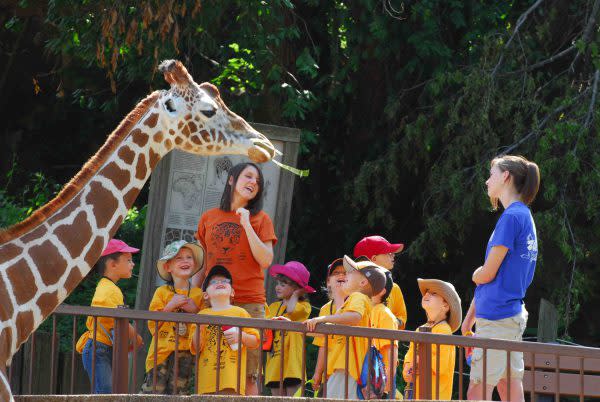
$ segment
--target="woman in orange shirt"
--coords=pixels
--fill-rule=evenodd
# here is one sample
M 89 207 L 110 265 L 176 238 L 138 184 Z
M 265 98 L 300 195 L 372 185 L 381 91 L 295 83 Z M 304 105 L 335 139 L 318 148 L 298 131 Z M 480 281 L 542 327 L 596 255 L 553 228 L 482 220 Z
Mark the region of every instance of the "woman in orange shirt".
M 264 179 L 260 169 L 255 163 L 241 163 L 230 169 L 219 207 L 207 211 L 201 216 L 195 236 L 206 251 L 206 266 L 222 265 L 228 269 L 233 277 L 234 289 L 234 305 L 244 308 L 253 318 L 265 318 L 265 310 L 266 294 L 264 286 L 264 271 L 271 265 L 273 258 L 273 247 L 277 241 L 272 221 L 262 209 L 262 199 L 264 188 Z M 257 349 L 248 352 L 246 395 L 257 395 L 258 364 L 260 353 Z M 193 284 L 199 286 L 204 276 L 204 271 L 194 277 Z

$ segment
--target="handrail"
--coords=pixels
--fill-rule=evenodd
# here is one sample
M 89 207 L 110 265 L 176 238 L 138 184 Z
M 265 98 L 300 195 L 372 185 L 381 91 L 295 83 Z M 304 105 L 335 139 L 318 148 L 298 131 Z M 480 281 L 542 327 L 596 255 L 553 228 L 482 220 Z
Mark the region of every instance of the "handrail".
M 325 324 L 319 324 L 312 333 L 317 334 L 337 335 L 397 340 L 403 342 L 411 342 L 484 348 L 489 349 L 506 350 L 539 354 L 558 354 L 562 356 L 580 357 L 600 359 L 600 348 L 577 346 L 546 344 L 523 341 L 513 341 L 428 333 L 412 331 L 379 329 L 353 326 Z M 277 330 L 284 330 L 309 334 L 305 326 L 300 323 L 288 321 L 192 314 L 188 313 L 158 312 L 144 310 L 122 309 L 69 305 L 61 304 L 56 309 L 54 313 L 64 315 L 96 316 L 167 322 L 183 322 L 187 323 L 224 325 Z
M 506 352 L 507 371 L 510 377 L 510 353 L 523 352 L 528 369 L 525 373 L 524 384 L 533 399 L 536 393 L 553 393 L 557 398 L 561 395 L 579 395 L 582 402 L 585 396 L 599 397 L 600 378 L 596 373 L 600 373 L 600 349 L 588 347 L 469 337 L 428 333 L 424 331 L 389 330 L 345 325 L 320 324 L 311 332 L 300 322 L 183 313 L 68 305 L 60 305 L 54 311 L 53 322 L 56 322 L 56 315 L 72 316 L 73 322 L 71 372 L 71 393 L 73 393 L 75 361 L 76 325 L 78 315 L 93 317 L 94 324 L 100 317 L 114 318 L 115 324 L 115 341 L 113 345 L 113 374 L 112 389 L 113 393 L 135 392 L 139 385 L 135 380 L 129 381 L 128 351 L 131 347 L 128 331 L 129 321 L 134 320 L 137 334 L 138 322 L 198 324 L 193 336 L 200 337 L 201 325 L 217 325 L 259 329 L 260 340 L 262 345 L 265 329 L 283 333 L 292 332 L 302 334 L 302 349 L 307 345 L 306 336 L 341 336 L 348 345 L 351 339 L 368 339 L 369 348 L 375 339 L 384 339 L 393 345 L 395 341 L 414 344 L 412 360 L 416 365 L 414 373 L 427 373 L 414 377 L 414 396 L 429 399 L 440 397 L 440 377 L 433 374 L 440 371 L 440 361 L 432 358 L 434 351 L 436 356 L 440 354 L 440 345 L 458 346 L 459 374 L 459 397 L 464 398 L 464 385 L 462 380 L 464 352 L 467 347 L 474 347 L 483 349 L 483 373 L 487 372 L 488 352 L 492 350 L 502 350 Z M 346 349 L 344 389 L 336 388 L 332 397 L 349 397 L 349 369 L 348 346 Z M 324 398 L 330 396 L 326 385 L 332 372 L 328 370 L 328 348 L 324 348 L 325 361 L 322 394 Z M 94 390 L 95 383 L 96 329 L 92 338 L 92 353 L 90 389 Z M 151 380 L 146 379 L 144 392 L 157 392 L 157 371 L 154 369 Z M 241 354 L 237 353 L 237 386 L 232 387 L 239 393 L 241 377 Z M 178 360 L 180 339 L 176 331 L 175 338 L 175 373 L 179 367 Z M 198 389 L 200 359 L 197 353 L 194 365 L 196 383 L 193 388 Z M 220 356 L 222 331 L 216 331 L 216 355 Z M 137 373 L 138 348 L 133 348 L 133 373 Z M 224 380 L 219 375 L 221 369 L 217 369 L 215 389 L 220 390 Z M 363 391 L 371 392 L 370 377 L 367 375 L 367 384 L 360 384 Z M 155 343 L 153 368 L 157 365 L 157 343 Z M 284 365 L 284 351 L 280 351 L 279 356 L 282 371 Z M 304 385 L 306 358 L 305 354 L 302 359 Z M 394 360 L 394 348 L 390 347 L 389 362 Z M 279 378 L 280 393 L 283 393 L 283 380 Z M 265 378 L 261 376 L 258 382 L 261 388 Z M 260 373 L 263 367 L 264 355 L 260 360 Z M 387 393 L 386 398 L 394 398 L 394 393 Z M 52 342 L 52 356 L 57 356 Z M 31 357 L 29 371 L 34 367 Z M 483 384 L 485 389 L 486 377 L 484 373 Z M 242 343 L 240 330 L 238 344 Z M 30 373 L 29 389 L 33 379 Z M 372 362 L 370 358 L 368 363 L 371 371 Z M 336 362 L 335 373 L 340 370 Z M 226 388 L 232 386 L 228 381 Z M 234 378 L 228 374 L 227 379 Z M 177 387 L 174 380 L 173 387 Z

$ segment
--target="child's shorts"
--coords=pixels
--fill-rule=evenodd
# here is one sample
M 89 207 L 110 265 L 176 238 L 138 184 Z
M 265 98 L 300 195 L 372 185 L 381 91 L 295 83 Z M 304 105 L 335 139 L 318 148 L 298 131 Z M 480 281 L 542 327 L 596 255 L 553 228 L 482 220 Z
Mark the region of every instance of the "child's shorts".
M 297 386 L 301 384 L 301 379 L 295 378 L 284 378 L 283 382 L 283 386 L 285 387 L 292 386 Z M 280 384 L 279 385 L 279 381 L 272 381 L 268 383 L 267 382 L 266 387 L 273 388 L 279 388 Z
M 482 318 L 476 318 L 476 336 L 479 338 L 487 338 L 517 341 L 521 341 L 523 333 L 526 327 L 528 317 L 528 313 L 523 305 L 522 311 L 515 316 L 498 320 L 489 320 Z M 498 350 L 488 349 L 486 367 L 487 368 L 486 385 L 496 386 L 500 380 L 507 377 L 506 369 L 507 365 L 507 352 L 504 350 Z M 483 370 L 483 349 L 476 347 L 473 351 L 471 363 L 470 379 L 473 383 L 478 384 L 483 382 L 482 376 Z M 523 353 L 514 351 L 510 353 L 510 374 L 511 378 L 523 379 L 524 365 Z
M 150 369 L 146 374 L 145 380 L 142 385 L 141 392 L 147 394 L 182 394 L 186 395 L 190 393 L 193 377 L 194 359 L 190 352 L 182 350 L 178 352 L 178 375 L 176 381 L 176 390 L 173 386 L 174 375 L 175 353 L 171 353 L 165 361 L 157 365 L 155 369 Z M 156 370 L 156 387 L 153 386 L 154 370 Z
M 345 380 L 346 372 L 343 370 L 335 370 L 332 375 L 328 378 L 326 390 L 326 397 L 334 399 L 345 399 Z M 354 400 L 358 399 L 357 390 L 357 382 L 352 376 L 348 375 L 348 399 Z
M 258 378 L 259 370 L 259 360 L 261 357 L 261 349 L 260 347 L 257 349 L 247 349 L 247 354 L 246 373 L 247 377 L 252 377 L 256 381 Z M 249 313 L 252 318 L 260 318 L 264 319 L 266 317 L 265 312 L 265 305 L 260 303 L 235 303 L 235 305 L 244 309 Z

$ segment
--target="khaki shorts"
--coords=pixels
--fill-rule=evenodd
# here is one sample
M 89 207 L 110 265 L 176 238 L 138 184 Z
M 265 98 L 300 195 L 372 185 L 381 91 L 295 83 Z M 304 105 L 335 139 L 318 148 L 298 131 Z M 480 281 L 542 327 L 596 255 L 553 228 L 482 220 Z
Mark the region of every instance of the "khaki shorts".
M 481 318 L 476 318 L 476 336 L 480 338 L 487 338 L 517 341 L 521 341 L 523 333 L 526 327 L 528 317 L 528 313 L 523 305 L 522 311 L 518 314 L 512 317 L 498 320 L 489 320 Z M 506 369 L 507 367 L 507 352 L 504 350 L 499 350 L 487 349 L 487 367 L 486 385 L 496 386 L 500 380 L 507 377 Z M 476 384 L 482 383 L 483 363 L 483 350 L 475 347 L 472 357 L 470 375 L 470 380 Z M 511 378 L 515 378 L 522 379 L 524 372 L 523 352 L 510 352 L 510 374 Z
M 262 349 L 260 347 L 257 349 L 247 349 L 247 358 L 246 369 L 247 377 L 251 377 L 255 380 L 258 379 L 259 370 L 259 360 L 261 356 Z M 260 303 L 235 303 L 235 305 L 244 309 L 249 313 L 252 318 L 265 318 L 265 305 Z
M 346 386 L 345 379 L 346 373 L 342 370 L 335 370 L 329 378 L 328 378 L 326 391 L 327 391 L 326 397 L 334 399 L 345 399 L 345 384 Z M 352 376 L 348 375 L 348 400 L 358 399 L 357 390 L 357 382 Z
M 174 375 L 175 353 L 171 353 L 163 363 L 156 365 L 157 375 L 156 392 L 153 384 L 155 367 L 146 373 L 145 382 L 142 384 L 141 393 L 148 394 L 156 393 L 159 394 L 180 394 L 189 395 L 192 384 L 192 376 L 194 372 L 194 358 L 189 351 L 180 350 L 178 353 L 178 376 L 176 382 L 176 390 L 174 390 Z

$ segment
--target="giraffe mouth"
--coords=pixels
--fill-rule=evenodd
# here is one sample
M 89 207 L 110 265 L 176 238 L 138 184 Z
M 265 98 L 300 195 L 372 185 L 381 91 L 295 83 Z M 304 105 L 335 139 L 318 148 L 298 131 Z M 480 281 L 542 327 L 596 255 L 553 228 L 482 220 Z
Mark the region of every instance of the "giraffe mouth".
M 269 140 L 265 138 L 266 139 L 252 139 L 253 146 L 249 148 L 248 153 L 249 158 L 253 161 L 259 163 L 263 163 L 268 161 L 272 159 L 275 155 L 276 150 Z

